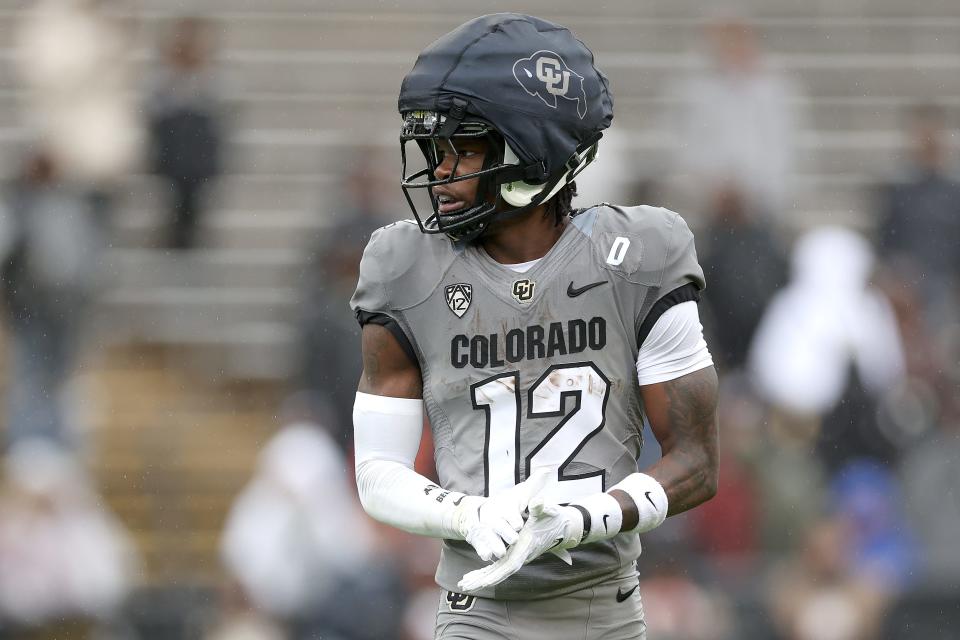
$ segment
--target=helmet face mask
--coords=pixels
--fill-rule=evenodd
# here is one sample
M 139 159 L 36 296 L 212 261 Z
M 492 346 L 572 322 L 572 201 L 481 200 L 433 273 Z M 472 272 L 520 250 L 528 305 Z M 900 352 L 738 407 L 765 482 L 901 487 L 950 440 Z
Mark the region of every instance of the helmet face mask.
M 503 138 L 492 125 L 475 119 L 454 124 L 448 115 L 436 112 L 416 111 L 406 115 L 401 135 L 402 186 L 406 199 L 422 231 L 429 234 L 444 233 L 456 240 L 469 240 L 478 237 L 494 218 L 520 214 L 521 209 L 512 208 L 501 195 L 501 185 L 515 183 L 518 176 L 525 173 L 514 153 L 505 153 L 508 149 Z M 441 186 L 469 180 L 478 180 L 473 203 L 453 212 L 441 213 L 439 201 L 434 189 Z M 462 159 L 460 149 L 464 140 L 485 140 L 486 148 L 482 168 L 466 173 L 458 172 Z M 411 171 L 406 143 L 415 141 L 426 163 L 425 168 Z M 427 189 L 432 211 L 424 217 L 412 196 L 412 190 Z M 437 170 L 447 153 L 453 153 L 454 161 L 447 177 L 437 178 Z M 515 162 L 505 162 L 505 156 L 512 156 Z M 525 211 L 534 206 L 529 204 L 521 210 Z

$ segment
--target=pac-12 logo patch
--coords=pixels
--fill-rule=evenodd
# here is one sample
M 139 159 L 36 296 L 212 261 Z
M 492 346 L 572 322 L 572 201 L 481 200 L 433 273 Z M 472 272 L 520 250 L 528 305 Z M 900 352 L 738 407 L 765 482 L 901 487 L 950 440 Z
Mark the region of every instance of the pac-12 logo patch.
M 446 286 L 445 291 L 445 299 L 448 306 L 453 313 L 458 317 L 463 317 L 470 305 L 472 300 L 472 285 L 464 283 L 458 283 Z
M 476 596 L 452 592 L 448 591 L 446 597 L 448 607 L 451 611 L 464 612 L 470 611 L 473 607 L 476 600 Z
M 556 109 L 558 104 L 557 97 L 576 102 L 576 112 L 581 120 L 585 117 L 587 110 L 587 99 L 583 84 L 584 77 L 572 70 L 557 53 L 547 50 L 539 50 L 529 57 L 517 60 L 513 66 L 513 73 L 517 81 L 529 95 L 539 97 L 547 106 Z
M 520 302 L 527 302 L 532 299 L 536 283 L 527 279 L 514 281 L 512 288 L 512 295 Z

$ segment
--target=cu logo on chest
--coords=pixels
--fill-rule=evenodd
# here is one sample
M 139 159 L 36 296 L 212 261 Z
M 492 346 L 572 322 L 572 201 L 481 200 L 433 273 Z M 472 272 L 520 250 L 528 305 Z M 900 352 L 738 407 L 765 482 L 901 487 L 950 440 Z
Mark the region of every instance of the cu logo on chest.
M 512 288 L 512 295 L 519 303 L 528 303 L 533 297 L 536 283 L 527 279 L 514 281 Z

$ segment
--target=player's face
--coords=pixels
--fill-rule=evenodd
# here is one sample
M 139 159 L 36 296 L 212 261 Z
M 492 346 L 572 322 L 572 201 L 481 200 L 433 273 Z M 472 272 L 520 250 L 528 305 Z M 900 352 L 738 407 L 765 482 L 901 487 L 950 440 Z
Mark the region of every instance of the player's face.
M 461 138 L 455 140 L 456 153 L 448 140 L 442 140 L 437 143 L 438 156 L 441 160 L 434 172 L 435 178 L 439 180 L 450 178 L 456 162 L 456 176 L 477 172 L 482 169 L 488 146 L 487 140 L 481 139 Z M 468 179 L 431 188 L 439 203 L 438 210 L 440 214 L 448 214 L 474 205 L 480 178 Z M 457 163 L 457 154 L 459 154 L 459 163 Z

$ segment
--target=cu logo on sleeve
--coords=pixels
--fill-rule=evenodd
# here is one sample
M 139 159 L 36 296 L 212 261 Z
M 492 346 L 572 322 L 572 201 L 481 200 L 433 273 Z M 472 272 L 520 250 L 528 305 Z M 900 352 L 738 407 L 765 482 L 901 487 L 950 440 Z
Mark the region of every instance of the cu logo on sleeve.
M 446 597 L 447 604 L 450 611 L 463 612 L 467 612 L 471 610 L 475 604 L 476 596 L 452 592 L 448 591 Z

